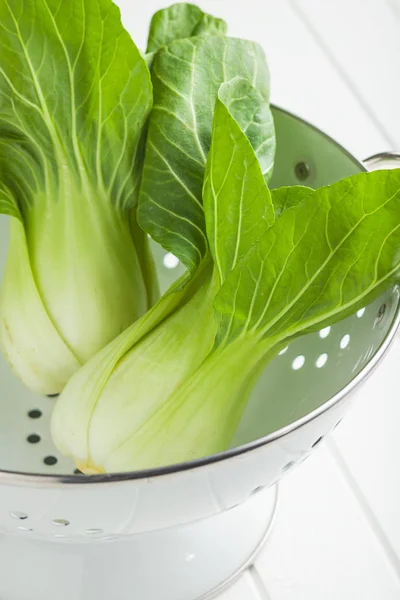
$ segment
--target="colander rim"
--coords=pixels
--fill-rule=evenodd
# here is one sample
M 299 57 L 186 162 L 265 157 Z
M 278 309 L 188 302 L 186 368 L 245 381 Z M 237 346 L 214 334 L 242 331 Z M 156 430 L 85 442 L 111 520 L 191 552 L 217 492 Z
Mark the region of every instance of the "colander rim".
M 378 365 L 386 354 L 394 340 L 400 325 L 400 297 L 392 321 L 384 338 L 374 354 L 362 370 L 328 400 L 318 407 L 304 416 L 277 430 L 255 440 L 213 455 L 190 461 L 149 469 L 127 472 L 86 476 L 55 474 L 31 473 L 20 471 L 10 471 L 0 468 L 0 484 L 15 485 L 36 485 L 40 484 L 47 487 L 57 487 L 67 485 L 92 485 L 116 483 L 121 483 L 177 474 L 186 471 L 190 471 L 225 461 L 258 449 L 282 438 L 314 420 L 338 404 L 369 376 Z M 288 110 L 271 104 L 272 109 L 290 117 L 321 135 L 355 163 L 363 172 L 367 171 L 365 166 L 340 144 L 318 127 Z M 393 290 L 399 287 L 394 285 Z

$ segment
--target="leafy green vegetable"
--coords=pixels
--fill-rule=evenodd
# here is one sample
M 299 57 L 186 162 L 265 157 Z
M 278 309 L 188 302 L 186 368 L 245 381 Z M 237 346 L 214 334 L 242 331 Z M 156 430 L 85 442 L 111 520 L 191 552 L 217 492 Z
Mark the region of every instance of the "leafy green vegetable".
M 357 175 L 313 192 L 306 188 L 295 187 L 286 192 L 288 205 L 293 203 L 265 233 L 227 276 L 214 302 L 221 319 L 215 346 L 202 363 L 175 391 L 166 394 L 163 401 L 147 410 L 148 401 L 141 402 L 141 397 L 131 398 L 116 416 L 112 411 L 113 388 L 109 389 L 108 402 L 101 398 L 102 412 L 95 411 L 89 429 L 90 464 L 102 471 L 116 471 L 145 468 L 185 461 L 224 450 L 229 444 L 240 420 L 256 375 L 286 341 L 305 332 L 343 317 L 370 301 L 398 279 L 400 271 L 400 227 L 398 219 L 400 208 L 400 169 Z M 123 414 L 130 415 L 134 405 L 138 415 L 131 428 L 124 429 L 124 436 L 115 436 L 112 420 L 124 421 Z M 62 402 L 68 401 L 68 390 L 61 397 L 56 422 L 68 421 Z M 171 343 L 168 348 L 174 352 L 162 359 L 163 369 L 173 368 L 176 350 Z M 233 168 L 225 184 L 235 186 L 236 173 Z M 70 435 L 69 444 L 62 447 L 74 456 L 74 440 Z M 282 193 L 278 190 L 272 192 L 272 199 Z M 226 245 L 227 253 L 231 257 L 231 247 Z M 211 225 L 208 230 L 210 237 L 214 229 Z M 210 162 L 216 156 L 210 151 Z M 152 375 L 147 381 L 151 387 Z
M 274 130 L 268 105 L 269 89 L 269 74 L 263 51 L 257 44 L 243 40 L 210 35 L 177 40 L 161 48 L 154 58 L 152 69 L 152 77 L 154 89 L 154 106 L 150 120 L 138 215 L 140 226 L 167 250 L 175 254 L 190 271 L 194 272 L 205 256 L 208 248 L 202 199 L 202 188 L 208 151 L 210 147 L 214 106 L 220 85 L 237 76 L 247 79 L 249 83 L 243 82 L 241 91 L 237 86 L 224 92 L 236 119 L 239 114 L 249 128 L 248 135 L 255 136 L 255 147 L 259 150 L 265 176 L 269 177 L 271 169 L 271 157 L 274 153 Z M 247 94 L 250 82 L 255 89 L 250 98 Z M 230 97 L 230 93 L 235 93 L 237 97 Z M 258 114 L 253 112 L 258 105 Z M 264 101 L 260 107 L 260 97 Z
M 227 189 L 222 188 L 217 198 L 222 202 L 232 199 L 232 219 L 236 219 L 240 210 L 244 215 L 242 228 L 234 225 L 226 232 L 229 237 L 230 262 L 225 260 L 222 274 L 209 257 L 205 259 L 192 277 L 188 274 L 165 295 L 151 311 L 84 366 L 70 381 L 57 403 L 52 420 L 52 435 L 61 452 L 73 456 L 82 471 L 91 473 L 105 470 L 108 459 L 124 439 L 128 438 L 161 408 L 169 396 L 173 395 L 200 365 L 212 349 L 217 331 L 213 301 L 223 279 L 238 259 L 242 258 L 274 220 L 274 207 L 252 145 L 261 145 L 258 129 L 247 125 L 252 122 L 251 116 L 260 114 L 264 99 L 250 86 L 246 86 L 247 96 L 242 96 L 243 113 L 242 117 L 249 139 L 231 114 L 222 99 L 234 97 L 234 89 L 243 94 L 243 81 L 238 78 L 221 86 L 216 105 L 212 137 L 217 149 L 227 151 Z M 222 174 L 212 149 L 209 156 L 204 192 L 206 210 L 212 200 L 207 198 L 212 176 L 218 184 Z M 258 220 L 257 227 L 250 228 L 250 214 Z M 238 188 L 237 181 L 242 174 L 243 180 Z M 215 255 L 215 246 L 211 243 L 212 251 Z
M 154 273 L 146 237 L 136 224 L 136 207 L 143 163 L 144 135 L 152 104 L 152 87 L 146 62 L 122 26 L 118 8 L 109 0 L 5 0 L 0 7 L 0 211 L 19 220 L 23 227 L 12 223 L 9 262 L 2 288 L 0 306 L 0 344 L 12 367 L 28 386 L 37 391 L 51 394 L 59 392 L 74 371 L 149 308 L 156 294 Z
M 314 189 L 303 186 L 286 186 L 279 188 L 273 190 L 273 198 L 275 213 L 275 217 L 277 218 L 286 210 L 295 206 L 314 192 Z
M 307 188 L 291 188 L 297 203 L 292 209 L 285 211 L 270 230 L 266 232 L 236 271 L 229 276 L 216 298 L 215 307 L 223 317 L 222 326 L 225 340 L 231 340 L 252 330 L 260 337 L 277 343 L 288 337 L 292 338 L 312 328 L 319 327 L 325 321 L 333 322 L 344 317 L 373 299 L 394 282 L 399 273 L 400 213 L 400 170 L 358 174 L 311 193 Z M 300 193 L 306 198 L 298 203 Z
M 290 339 L 312 328 L 342 317 L 369 301 L 398 279 L 400 272 L 400 226 L 398 217 L 400 209 L 400 170 L 357 175 L 317 191 L 314 198 L 306 199 L 292 209 L 287 210 L 264 235 L 253 249 L 227 278 L 214 303 L 222 315 L 222 333 L 216 346 L 197 370 L 139 427 L 107 457 L 104 469 L 111 472 L 152 467 L 176 463 L 210 455 L 224 450 L 229 446 L 247 403 L 254 377 L 275 354 L 284 340 Z
M 176 464 L 211 455 L 227 449 L 240 420 L 249 395 L 247 381 L 258 368 L 261 361 L 265 360 L 266 349 L 249 337 L 243 340 L 236 341 L 223 351 L 213 351 L 197 370 L 176 392 L 165 398 L 165 402 L 147 418 L 146 422 L 136 428 L 132 428 L 130 435 L 119 439 L 119 443 L 105 459 L 98 440 L 91 432 L 91 440 L 97 444 L 93 448 L 103 460 L 101 472 L 121 472 Z M 98 426 L 98 438 L 107 433 L 111 435 L 112 427 L 108 428 L 103 420 Z
M 90 472 L 96 469 L 89 455 L 87 431 L 97 404 L 106 384 L 112 376 L 120 361 L 129 353 L 148 335 L 182 307 L 189 303 L 204 281 L 203 267 L 196 274 L 188 283 L 187 274 L 183 275 L 165 295 L 161 297 L 155 306 L 88 361 L 71 379 L 57 402 L 52 419 L 52 435 L 55 442 L 63 453 L 73 456 L 82 467 L 86 463 L 86 472 Z M 135 380 L 130 388 L 127 384 L 124 395 L 131 396 L 131 391 L 135 389 Z
M 200 8 L 195 5 L 187 3 L 178 3 L 155 13 L 151 21 L 148 43 L 147 48 L 147 53 L 152 53 L 158 51 L 161 47 L 169 44 L 178 39 L 187 38 L 207 33 L 218 34 L 226 34 L 227 30 L 227 25 L 222 19 L 216 18 L 203 12 Z
M 272 163 L 275 149 L 273 129 L 269 131 L 270 112 L 257 92 L 246 80 L 236 78 L 220 87 L 216 103 L 211 148 L 204 183 L 203 193 L 208 239 L 214 262 L 222 282 L 236 264 L 274 221 L 274 208 L 260 165 L 266 162 Z M 263 119 L 257 123 L 261 110 Z M 240 106 L 235 102 L 240 97 Z M 233 119 L 238 111 L 238 120 Z M 243 135 L 246 131 L 249 138 Z
M 88 473 L 132 470 L 182 462 L 222 451 L 230 444 L 255 381 L 267 362 L 291 339 L 339 319 L 365 305 L 398 279 L 400 272 L 400 170 L 358 174 L 317 190 L 298 186 L 269 191 L 267 185 L 272 171 L 275 146 L 274 128 L 268 106 L 269 86 L 268 71 L 258 45 L 211 34 L 214 19 L 189 5 L 177 5 L 154 18 L 149 43 L 155 99 L 147 136 L 138 218 L 144 230 L 187 265 L 188 271 L 148 313 L 97 354 L 72 378 L 56 404 L 52 420 L 52 436 L 60 451 L 73 457 L 81 470 Z
M 219 87 L 218 95 L 247 137 L 257 157 L 264 178 L 267 183 L 272 175 L 276 146 L 275 129 L 271 110 L 263 95 L 244 78 L 238 76 Z M 217 133 L 214 132 L 212 143 L 216 142 Z M 222 160 L 219 155 L 218 160 Z
M 211 270 L 209 265 L 198 280 L 197 289 L 185 303 L 174 311 L 165 321 L 151 329 L 137 344 L 133 344 L 125 352 L 121 352 L 121 346 L 111 357 L 103 349 L 100 367 L 96 358 L 90 361 L 70 381 L 58 401 L 52 418 L 52 435 L 61 451 L 73 455 L 81 472 L 101 472 L 108 457 L 133 430 L 141 427 L 154 412 L 159 409 L 168 395 L 174 393 L 179 387 L 202 362 L 212 348 L 216 332 L 216 324 L 212 301 L 215 295 L 216 281 L 208 276 Z M 104 366 L 109 373 L 111 362 L 113 366 L 108 378 L 104 378 Z M 129 339 L 127 335 L 121 334 L 119 342 Z M 130 340 L 136 326 L 132 326 Z M 82 380 L 85 388 L 81 387 Z

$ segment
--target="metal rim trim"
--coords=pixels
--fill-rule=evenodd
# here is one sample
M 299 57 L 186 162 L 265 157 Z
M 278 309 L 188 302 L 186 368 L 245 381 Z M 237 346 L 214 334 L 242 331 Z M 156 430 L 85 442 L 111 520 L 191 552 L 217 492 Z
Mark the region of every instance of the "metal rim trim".
M 288 425 L 268 435 L 220 453 L 199 459 L 158 468 L 137 471 L 87 476 L 47 474 L 37 474 L 15 471 L 0 470 L 0 484 L 17 485 L 37 485 L 53 487 L 77 485 L 92 485 L 118 483 L 170 475 L 207 466 L 250 452 L 275 441 L 298 429 L 304 425 L 314 420 L 340 402 L 370 375 L 383 358 L 393 342 L 400 324 L 400 302 L 399 302 L 391 325 L 386 336 L 373 357 L 360 373 L 326 402 L 310 413 Z M 355 163 L 360 167 L 360 171 L 367 171 L 366 167 L 344 148 L 329 136 L 318 128 L 290 112 L 271 105 L 273 109 L 285 114 L 311 128 L 323 136 L 344 153 Z
M 367 167 L 373 169 L 379 165 L 383 163 L 391 163 L 396 164 L 400 167 L 400 153 L 396 152 L 388 151 L 384 152 L 378 153 L 367 158 L 364 162 Z

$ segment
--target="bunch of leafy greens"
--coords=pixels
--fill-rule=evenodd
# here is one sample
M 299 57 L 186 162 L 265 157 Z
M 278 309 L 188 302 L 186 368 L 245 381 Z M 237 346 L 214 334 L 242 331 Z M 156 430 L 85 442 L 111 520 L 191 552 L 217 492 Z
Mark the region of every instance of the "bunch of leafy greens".
M 73 374 L 89 359 L 150 308 L 158 296 L 156 278 L 146 236 L 137 224 L 136 212 L 144 155 L 144 138 L 152 103 L 152 85 L 147 64 L 121 23 L 119 9 L 109 0 L 6 0 L 0 3 L 0 212 L 11 216 L 9 255 L 0 297 L 0 345 L 13 370 L 33 390 L 48 394 L 59 393 Z
M 188 270 L 146 315 L 107 346 L 73 377 L 55 405 L 51 432 L 60 451 L 73 457 L 80 469 L 86 473 L 124 471 L 176 463 L 219 452 L 228 446 L 240 420 L 253 385 L 264 366 L 285 343 L 302 334 L 342 318 L 373 299 L 398 277 L 400 269 L 400 171 L 384 171 L 354 176 L 317 190 L 296 186 L 269 191 L 267 184 L 273 166 L 275 138 L 268 102 L 268 72 L 260 48 L 252 43 L 227 38 L 222 23 L 187 5 L 177 5 L 154 16 L 148 48 L 154 91 L 154 106 L 150 120 L 137 219 L 144 230 L 183 262 Z
M 252 235 L 261 234 L 273 222 L 274 216 L 269 192 L 264 183 L 271 177 L 275 146 L 274 124 L 269 107 L 269 74 L 263 50 L 253 42 L 225 37 L 221 23 L 190 5 L 180 4 L 155 14 L 150 30 L 149 49 L 154 49 L 161 39 L 169 42 L 153 53 L 151 67 L 154 95 L 154 104 L 149 123 L 138 214 L 139 224 L 151 237 L 176 256 L 187 266 L 188 271 L 144 317 L 120 336 L 71 381 L 69 389 L 59 400 L 53 417 L 53 437 L 64 452 L 74 455 L 81 468 L 87 471 L 97 469 L 84 448 L 76 452 L 63 442 L 72 433 L 77 445 L 86 446 L 88 423 L 106 392 L 105 385 L 112 391 L 111 381 L 121 380 L 118 402 L 131 404 L 132 395 L 147 397 L 148 411 L 164 402 L 167 389 L 172 391 L 197 368 L 211 349 L 216 335 L 216 324 L 212 302 L 221 282 L 212 260 L 207 239 L 205 218 L 202 201 L 202 189 L 212 134 L 214 109 L 217 96 L 219 104 L 235 114 L 236 135 L 244 135 L 248 146 L 243 156 L 243 149 L 238 148 L 238 160 L 246 159 L 250 163 L 243 166 L 243 175 L 255 173 L 256 179 L 251 185 L 258 205 L 258 224 Z M 239 261 L 253 240 L 250 232 L 240 240 L 234 261 Z M 210 29 L 188 38 L 182 37 L 196 28 L 190 19 L 207 25 Z M 158 365 L 158 374 L 151 387 L 143 369 L 153 373 L 155 361 Z M 175 367 L 155 357 L 159 351 L 164 358 L 169 346 Z M 114 437 L 119 438 L 118 426 L 112 426 Z M 80 417 L 70 420 L 76 407 Z M 173 33 L 167 31 L 166 24 L 171 24 Z M 232 222 L 232 235 L 237 227 Z M 161 375 L 165 364 L 165 377 Z

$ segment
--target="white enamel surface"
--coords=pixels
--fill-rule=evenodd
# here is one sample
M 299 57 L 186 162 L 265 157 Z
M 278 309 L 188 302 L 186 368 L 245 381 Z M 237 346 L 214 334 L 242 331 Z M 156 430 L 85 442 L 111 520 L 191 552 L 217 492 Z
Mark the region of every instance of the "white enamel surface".
M 191 478 L 189 486 L 175 482 L 151 494 L 152 481 L 122 488 L 120 493 L 103 489 L 101 499 L 88 488 L 80 499 L 73 488 L 67 494 L 41 489 L 0 488 L 1 525 L 8 528 L 29 527 L 30 513 L 44 535 L 64 535 L 67 529 L 85 540 L 103 536 L 118 523 L 117 535 L 148 530 L 182 521 L 188 523 L 200 513 L 206 516 L 242 501 L 251 490 L 279 475 L 283 466 L 290 472 L 282 481 L 279 511 L 271 537 L 255 564 L 234 586 L 217 597 L 221 600 L 354 600 L 398 599 L 400 594 L 400 521 L 398 517 L 400 482 L 398 471 L 400 408 L 396 376 L 400 359 L 400 343 L 396 342 L 380 369 L 372 375 L 359 394 L 350 411 L 329 442 L 322 445 L 305 463 L 290 471 L 319 436 L 329 431 L 341 417 L 341 407 L 328 419 L 303 429 L 286 444 L 276 444 L 268 449 L 268 460 L 258 451 L 249 470 L 246 457 L 234 461 L 215 478 L 214 471 Z M 399 80 L 395 66 L 400 48 L 400 11 L 395 0 L 382 0 L 322 2 L 315 0 L 247 0 L 204 0 L 200 5 L 229 18 L 231 34 L 257 39 L 264 45 L 271 65 L 274 103 L 294 112 L 321 127 L 361 159 L 380 150 L 400 149 L 400 131 L 398 114 Z M 121 576 L 111 589 L 99 583 L 99 573 L 107 571 L 101 545 L 61 543 L 47 546 L 43 540 L 26 541 L 31 532 L 20 531 L 19 536 L 0 536 L 0 597 L 9 600 L 81 599 L 130 598 L 123 590 Z M 235 566 L 256 541 L 262 527 L 243 527 L 237 517 L 234 521 L 242 541 L 237 551 L 226 537 L 226 551 L 212 556 L 202 576 L 192 577 L 192 593 L 203 584 L 215 581 L 217 565 Z M 158 0 L 149 0 L 140 7 L 129 0 L 119 0 L 126 23 L 138 42 L 143 42 L 149 15 L 163 4 Z M 2 435 L 11 437 L 13 428 L 24 422 L 20 445 L 24 452 L 26 435 L 40 433 L 41 421 L 22 420 L 31 400 L 21 401 L 22 392 L 17 383 L 12 395 L 21 403 L 21 412 L 0 423 Z M 178 589 L 187 596 L 167 596 L 163 571 L 154 569 L 162 535 L 155 543 L 152 538 L 149 554 L 152 560 L 147 579 L 161 578 L 153 596 L 169 600 L 191 600 L 184 585 Z M 29 446 L 35 460 L 39 462 L 52 450 L 43 443 Z M 215 528 L 208 536 L 207 551 L 219 544 L 221 536 Z M 177 555 L 172 550 L 174 537 L 167 541 L 172 566 Z M 187 582 L 193 560 L 188 559 L 182 582 Z M 15 519 L 8 512 L 28 513 L 28 519 Z M 129 568 L 139 558 L 132 549 L 129 555 Z M 191 530 L 191 544 L 201 543 L 205 530 L 198 539 Z M 68 519 L 69 526 L 54 525 L 53 519 Z M 43 400 L 43 412 L 50 410 L 49 401 Z M 281 358 L 294 360 L 290 349 Z M 306 362 L 298 376 L 307 376 Z M 111 515 L 107 508 L 111 502 L 115 509 Z M 256 519 L 263 515 L 252 507 Z M 329 366 L 330 355 L 320 374 Z M 165 502 L 156 499 L 162 492 Z M 256 474 L 262 471 L 265 482 Z M 88 556 L 92 567 L 82 557 Z
M 123 540 L 104 540 L 100 543 L 92 540 L 85 544 L 66 544 L 43 540 L 29 539 L 28 533 L 0 538 L 0 559 L 2 571 L 0 582 L 0 597 L 12 600 L 91 600 L 99 599 L 130 600 L 134 597 L 143 600 L 186 600 L 199 597 L 228 578 L 250 558 L 254 550 L 264 539 L 275 505 L 275 489 L 253 495 L 250 501 L 232 510 L 221 513 L 217 518 L 207 519 L 174 529 L 174 535 L 166 529 L 143 536 L 140 542 L 135 538 L 127 538 Z M 242 540 L 239 546 L 236 540 Z M 66 578 L 65 584 L 60 584 Z

